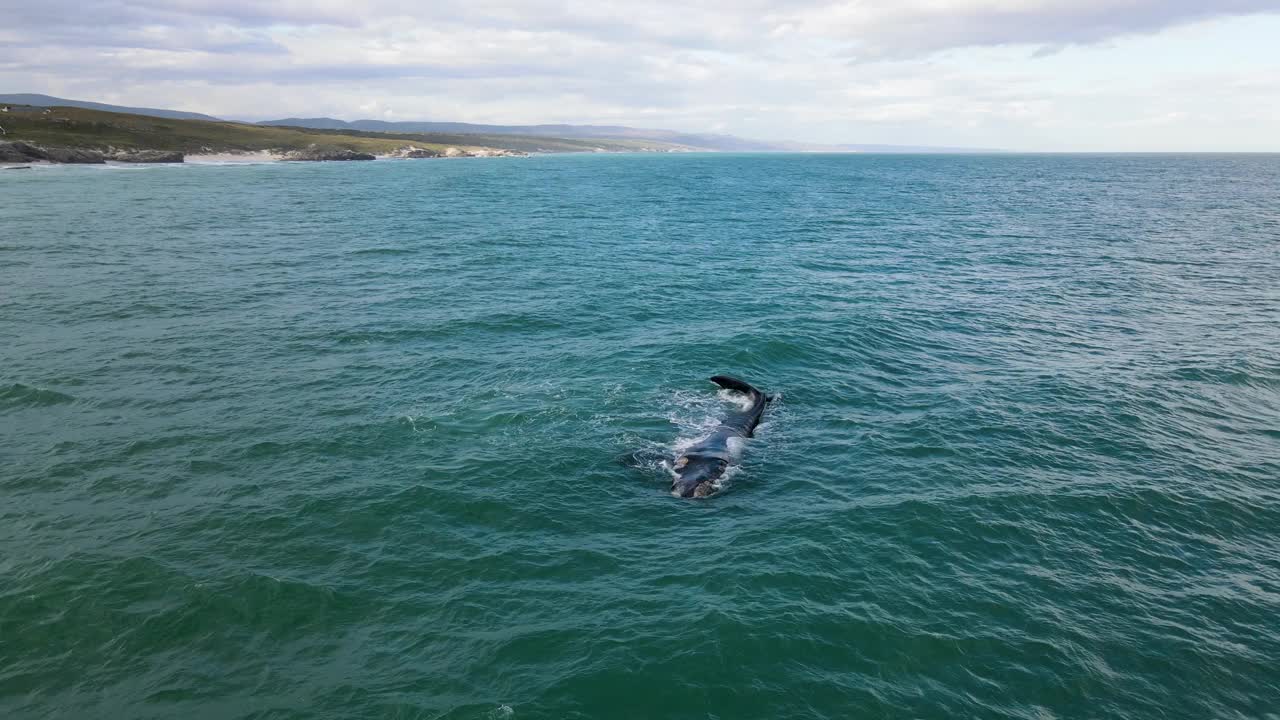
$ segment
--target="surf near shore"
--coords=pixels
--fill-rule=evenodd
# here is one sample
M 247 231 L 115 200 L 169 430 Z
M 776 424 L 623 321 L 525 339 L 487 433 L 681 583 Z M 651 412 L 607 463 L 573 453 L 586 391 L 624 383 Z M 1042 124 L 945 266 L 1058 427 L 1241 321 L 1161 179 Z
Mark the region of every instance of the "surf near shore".
M 407 145 L 385 153 L 369 153 L 338 147 L 328 147 L 316 145 L 294 150 L 276 149 L 184 153 L 180 151 L 99 149 L 67 147 L 40 146 L 18 141 L 0 143 L 0 165 L 59 164 L 104 164 L 109 162 L 161 164 L 185 163 L 224 164 L 278 162 L 353 161 L 368 161 L 386 159 L 416 159 L 482 157 L 527 157 L 529 153 L 503 149 L 450 147 L 438 149 Z

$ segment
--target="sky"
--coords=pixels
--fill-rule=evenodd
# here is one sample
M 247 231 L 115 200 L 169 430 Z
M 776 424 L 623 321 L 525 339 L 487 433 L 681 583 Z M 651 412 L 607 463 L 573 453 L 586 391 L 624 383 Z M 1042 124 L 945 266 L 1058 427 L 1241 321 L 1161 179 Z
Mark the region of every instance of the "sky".
M 624 1 L 355 0 L 0 0 L 0 93 L 33 92 L 83 100 L 188 110 L 237 119 L 330 116 L 344 119 L 437 120 L 513 124 L 554 122 L 630 125 L 819 143 L 875 143 L 982 147 L 1042 151 L 1280 151 L 1280 0 L 676 0 Z

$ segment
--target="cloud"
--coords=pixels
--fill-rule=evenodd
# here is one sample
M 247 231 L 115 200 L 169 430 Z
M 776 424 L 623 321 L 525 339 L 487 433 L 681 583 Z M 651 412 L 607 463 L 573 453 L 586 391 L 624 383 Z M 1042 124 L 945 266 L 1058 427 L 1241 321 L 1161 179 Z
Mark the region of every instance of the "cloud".
M 894 2 L 868 2 L 855 0 L 810 7 L 791 15 L 791 21 L 811 34 L 845 41 L 847 52 L 872 59 L 914 57 L 944 50 L 980 46 L 1034 45 L 1052 48 L 1072 44 L 1090 44 L 1137 33 L 1151 33 L 1176 25 L 1217 17 L 1278 11 L 1280 4 L 1277 0 L 1078 0 L 905 0 Z
M 1067 64 L 1110 47 L 1212 20 L 1280 11 L 1280 0 L 854 0 L 654 0 L 650 2 L 539 0 L 443 0 L 414 4 L 393 0 L 43 0 L 11 3 L 0 31 L 0 90 L 41 92 L 107 101 L 172 106 L 235 117 L 328 114 L 351 118 L 367 106 L 369 114 L 500 122 L 649 122 L 689 129 L 862 141 L 849 134 L 932 131 L 959 143 L 975 127 L 974 142 L 998 146 L 1017 127 L 1030 144 L 1071 102 L 1084 102 L 1072 88 L 1092 71 Z M 1115 118 L 1108 128 L 1161 116 L 1171 128 L 1193 116 L 1171 105 Z M 1241 88 L 1279 62 L 1244 68 L 1225 82 Z M 1137 89 L 1153 84 L 1151 77 L 1133 80 Z
M 174 49 L 187 48 L 182 39 L 213 32 L 266 37 L 324 28 L 327 35 L 364 37 L 392 26 L 452 32 L 568 36 L 602 42 L 723 51 L 766 51 L 786 41 L 822 39 L 839 44 L 846 51 L 873 57 L 911 57 L 958 47 L 1023 44 L 1056 46 L 1097 42 L 1126 34 L 1154 32 L 1174 25 L 1209 18 L 1280 10 L 1280 0 L 1014 0 L 848 0 L 841 2 L 754 0 L 620 2 L 612 0 L 576 4 L 553 0 L 514 2 L 448 0 L 410 5 L 398 1 L 278 0 L 262 2 L 241 0 L 49 0 L 20 4 L 6 12 L 7 36 L 36 42 L 73 37 L 90 45 L 116 46 L 148 41 L 146 35 L 169 36 Z

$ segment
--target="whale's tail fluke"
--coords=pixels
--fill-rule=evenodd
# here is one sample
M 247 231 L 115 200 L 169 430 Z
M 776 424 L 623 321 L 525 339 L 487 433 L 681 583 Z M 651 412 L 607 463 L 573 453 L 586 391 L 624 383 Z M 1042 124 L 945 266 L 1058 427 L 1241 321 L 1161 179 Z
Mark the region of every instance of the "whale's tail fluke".
M 735 428 L 746 437 L 752 437 L 755 429 L 759 422 L 767 405 L 773 400 L 774 396 L 766 394 L 746 382 L 739 379 L 723 375 L 718 375 L 710 378 L 710 381 L 725 389 L 740 392 L 748 395 L 751 401 L 751 407 L 726 419 L 723 424 L 728 427 Z
M 741 392 L 752 396 L 765 398 L 766 402 L 770 398 L 754 387 L 746 382 L 729 376 L 721 375 L 710 377 L 710 381 L 725 389 Z

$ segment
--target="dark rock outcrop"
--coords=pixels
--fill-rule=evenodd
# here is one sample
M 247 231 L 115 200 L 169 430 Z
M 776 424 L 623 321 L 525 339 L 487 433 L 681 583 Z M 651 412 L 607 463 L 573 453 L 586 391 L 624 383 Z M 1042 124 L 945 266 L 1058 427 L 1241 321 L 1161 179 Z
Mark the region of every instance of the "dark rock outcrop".
M 22 163 L 48 159 L 42 149 L 24 143 L 15 141 L 13 142 L 0 142 L 0 162 Z
M 41 147 L 31 145 L 18 141 L 12 142 L 0 142 L 0 162 L 26 162 L 45 161 L 57 163 L 100 164 L 106 162 L 103 154 L 96 151 L 73 148 Z
M 32 168 L 29 166 L 24 166 L 16 166 L 5 168 L 3 169 L 7 170 L 29 170 Z
M 436 158 L 441 157 L 441 153 L 437 151 L 426 149 L 411 149 L 405 151 L 398 156 L 401 157 L 411 159 Z
M 183 163 L 185 159 L 184 153 L 177 151 L 143 150 L 136 151 L 121 151 L 115 153 L 108 158 L 116 162 L 135 163 Z
M 80 164 L 105 164 L 105 158 L 103 154 L 96 151 L 73 148 L 43 148 L 44 159 L 57 163 Z
M 282 159 L 286 161 L 371 161 L 377 159 L 374 155 L 341 148 L 326 148 L 313 145 L 305 149 L 292 151 L 285 154 Z

